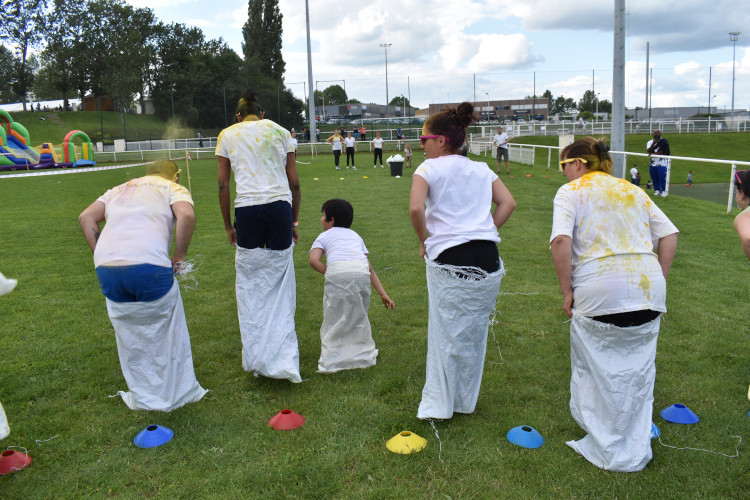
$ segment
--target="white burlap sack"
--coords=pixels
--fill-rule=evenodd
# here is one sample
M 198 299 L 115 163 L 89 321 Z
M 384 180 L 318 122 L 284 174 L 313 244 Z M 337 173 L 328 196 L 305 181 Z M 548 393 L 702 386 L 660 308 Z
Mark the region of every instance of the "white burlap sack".
M 433 418 L 440 419 L 451 418 L 454 412 L 471 414 L 475 408 L 481 384 L 490 316 L 495 307 L 501 281 L 505 271 L 501 261 L 499 270 L 490 274 L 480 269 L 440 265 L 425 259 L 429 300 L 428 345 L 426 368 L 426 380 L 417 416 L 421 419 Z
M 637 327 L 618 327 L 596 321 L 574 313 L 571 323 L 571 392 L 570 407 L 573 418 L 587 434 L 583 439 L 566 443 L 591 463 L 606 470 L 621 472 L 632 472 L 642 470 L 652 458 L 651 433 L 655 371 L 655 359 L 660 318 Z
M 4 439 L 6 437 L 10 434 L 10 429 L 7 420 L 6 415 L 2 406 L 0 403 L 0 439 Z
M 261 248 L 247 249 L 236 247 L 236 293 L 239 323 L 243 348 L 242 353 L 243 370 L 253 372 L 270 378 L 287 379 L 297 384 L 302 381 L 299 370 L 299 354 L 294 317 L 296 306 L 296 287 L 292 247 L 285 250 L 273 250 Z
M 321 339 L 321 354 L 318 366 L 318 373 L 331 373 L 348 369 L 366 368 L 375 365 L 378 352 L 372 337 L 368 313 L 370 302 L 371 286 L 369 264 L 366 259 L 361 261 L 353 261 L 335 262 L 328 265 L 325 276 L 325 284 L 323 304 L 324 318 L 320 331 Z
M 108 313 L 115 331 L 121 367 L 129 392 L 119 391 L 118 393 L 130 409 L 156 410 L 168 412 L 189 403 L 198 401 L 208 392 L 199 385 L 194 372 L 190 341 L 179 285 L 175 279 L 171 289 L 166 295 L 152 302 L 116 302 L 106 299 Z

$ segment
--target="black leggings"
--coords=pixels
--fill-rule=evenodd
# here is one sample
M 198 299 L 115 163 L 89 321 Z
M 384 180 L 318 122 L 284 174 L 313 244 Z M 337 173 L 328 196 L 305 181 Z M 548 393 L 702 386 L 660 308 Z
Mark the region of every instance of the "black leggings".
M 499 269 L 499 255 L 496 243 L 488 240 L 474 240 L 446 249 L 435 259 L 435 263 L 466 267 L 477 267 L 489 273 L 493 273 Z
M 378 160 L 379 158 L 380 162 L 381 167 L 383 162 L 382 157 L 382 152 L 383 152 L 382 148 L 375 148 L 374 151 L 374 165 L 378 164 Z
M 354 148 L 352 147 L 347 147 L 346 150 L 346 156 L 347 166 L 349 166 L 349 160 L 351 156 L 351 163 L 353 167 L 355 165 L 354 160 Z
M 334 158 L 335 162 L 335 166 L 338 167 L 341 153 L 341 150 L 333 150 Z

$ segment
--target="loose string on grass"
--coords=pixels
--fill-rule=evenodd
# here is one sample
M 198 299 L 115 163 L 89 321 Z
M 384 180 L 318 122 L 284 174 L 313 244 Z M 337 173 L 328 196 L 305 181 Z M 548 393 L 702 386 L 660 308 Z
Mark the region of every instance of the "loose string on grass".
M 185 289 L 196 290 L 198 286 L 198 281 L 194 274 L 201 268 L 205 260 L 202 254 L 197 254 L 194 258 L 175 263 L 175 277 L 181 287 Z
M 60 435 L 56 435 L 48 439 L 42 440 L 35 440 L 37 447 L 42 443 L 48 442 L 58 437 L 60 437 Z
M 493 364 L 497 364 L 501 365 L 504 364 L 504 361 L 499 344 L 494 331 L 494 326 L 499 323 L 497 316 L 501 313 L 497 310 L 497 306 L 493 310 L 490 317 L 489 324 L 489 329 L 492 334 L 493 339 L 496 345 L 497 350 L 501 360 L 500 362 L 488 361 L 488 363 Z
M 427 419 L 434 430 L 437 440 L 438 438 L 439 446 L 439 460 L 444 464 L 445 464 L 444 460 L 441 458 L 442 450 L 442 443 L 437 429 L 434 423 L 433 419 Z
M 680 450 L 684 450 L 701 451 L 719 455 L 730 458 L 739 458 L 739 447 L 742 443 L 743 439 L 742 436 L 737 436 L 733 435 L 732 437 L 740 439 L 736 446 L 736 455 L 728 455 L 723 453 L 710 450 L 696 448 L 690 447 L 679 447 L 668 445 L 662 442 L 660 435 L 658 439 L 661 445 L 670 448 Z

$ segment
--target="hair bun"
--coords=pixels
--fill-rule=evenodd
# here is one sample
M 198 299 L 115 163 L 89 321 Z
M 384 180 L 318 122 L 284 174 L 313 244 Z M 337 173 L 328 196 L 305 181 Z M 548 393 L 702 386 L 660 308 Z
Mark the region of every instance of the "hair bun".
M 474 112 L 474 108 L 472 104 L 468 102 L 463 102 L 458 105 L 456 111 L 456 115 L 458 122 L 462 124 L 464 127 L 468 127 L 475 119 L 473 112 Z

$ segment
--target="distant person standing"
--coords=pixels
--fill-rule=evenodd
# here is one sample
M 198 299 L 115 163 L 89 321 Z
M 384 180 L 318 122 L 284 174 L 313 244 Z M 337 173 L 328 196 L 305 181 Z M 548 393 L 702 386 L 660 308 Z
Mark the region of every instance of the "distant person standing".
M 497 127 L 497 133 L 494 137 L 493 142 L 497 148 L 497 173 L 500 174 L 501 160 L 504 159 L 506 168 L 506 174 L 510 174 L 509 169 L 509 148 L 508 144 L 509 140 L 507 134 L 503 132 L 502 127 Z
M 360 129 L 360 136 L 362 141 L 366 141 L 366 127 L 364 123 L 363 124 Z
M 376 137 L 370 142 L 373 146 L 374 160 L 374 164 L 373 168 L 377 168 L 378 159 L 380 163 L 380 168 L 384 168 L 382 164 L 383 162 L 382 157 L 384 140 L 382 139 L 379 131 L 376 131 Z
M 352 137 L 352 133 L 348 133 L 346 138 L 344 138 L 344 144 L 346 149 L 346 153 L 347 169 L 349 169 L 349 161 L 351 157 L 352 169 L 357 170 L 355 164 L 354 157 L 356 150 L 356 138 Z
M 296 133 L 297 132 L 293 131 L 291 133 L 292 141 L 294 146 L 294 150 L 295 158 L 297 153 L 298 147 L 298 141 L 296 137 Z
M 332 145 L 332 150 L 334 157 L 335 167 L 336 171 L 340 169 L 339 163 L 342 150 L 343 138 L 340 134 L 338 130 L 334 130 L 334 134 L 325 140 Z
M 667 197 L 666 188 L 666 183 L 667 167 L 669 163 L 669 159 L 665 158 L 650 158 L 650 174 L 654 184 L 654 196 L 658 196 Z M 669 144 L 667 140 L 663 138 L 660 130 L 654 130 L 653 137 L 647 144 L 648 155 L 659 155 L 668 156 L 671 154 Z
M 635 185 L 639 185 L 640 180 L 639 179 L 639 174 L 637 166 L 637 164 L 634 164 L 630 171 L 631 178 L 631 182 Z
M 687 187 L 692 187 L 693 179 L 692 175 L 692 171 L 693 170 L 689 171 L 687 178 Z

